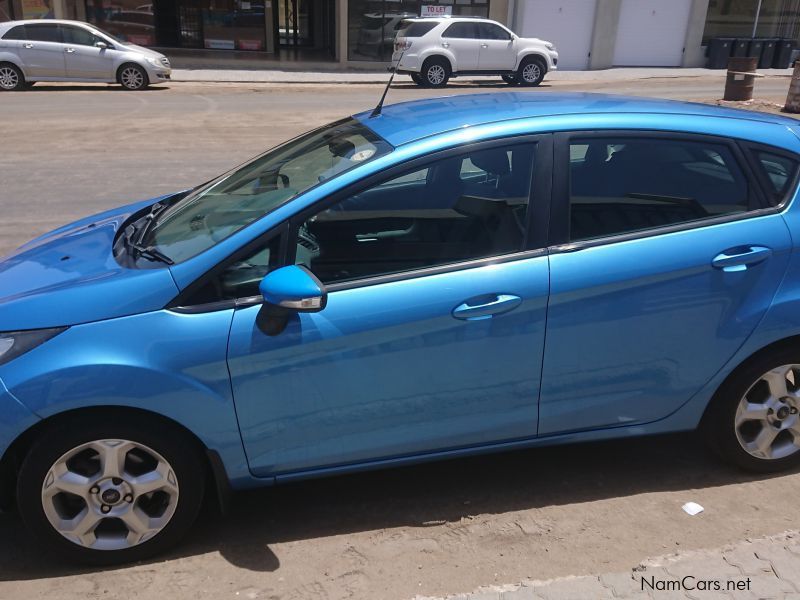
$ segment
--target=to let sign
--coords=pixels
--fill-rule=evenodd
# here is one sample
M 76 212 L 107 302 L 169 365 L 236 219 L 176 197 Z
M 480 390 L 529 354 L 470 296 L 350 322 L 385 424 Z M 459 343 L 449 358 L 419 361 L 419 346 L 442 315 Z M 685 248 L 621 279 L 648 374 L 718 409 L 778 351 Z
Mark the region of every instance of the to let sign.
M 424 5 L 421 8 L 420 17 L 439 17 L 452 14 L 452 6 Z

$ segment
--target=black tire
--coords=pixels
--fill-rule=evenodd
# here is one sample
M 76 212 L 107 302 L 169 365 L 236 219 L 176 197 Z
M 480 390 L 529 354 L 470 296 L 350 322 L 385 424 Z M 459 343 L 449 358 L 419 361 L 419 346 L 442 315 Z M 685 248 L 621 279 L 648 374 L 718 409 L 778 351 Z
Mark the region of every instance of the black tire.
M 14 64 L 8 62 L 0 63 L 0 91 L 19 91 L 25 89 L 26 83 L 24 75 L 20 69 Z
M 430 57 L 424 62 L 420 73 L 424 87 L 433 88 L 442 88 L 446 86 L 451 74 L 451 67 L 449 62 L 446 58 L 440 57 Z
M 149 78 L 146 71 L 139 65 L 132 63 L 126 63 L 119 68 L 117 75 L 118 82 L 127 90 L 136 91 L 144 89 L 149 86 Z
M 133 413 L 78 416 L 43 431 L 34 443 L 25 457 L 19 471 L 17 483 L 17 505 L 25 523 L 45 549 L 54 551 L 70 562 L 95 565 L 109 565 L 142 560 L 163 552 L 181 540 L 195 521 L 203 500 L 206 472 L 204 456 L 197 442 L 178 428 L 159 418 Z M 43 485 L 51 469 L 65 454 L 82 445 L 97 440 L 128 440 L 152 449 L 166 460 L 177 482 L 178 493 L 174 512 L 162 529 L 144 541 L 123 549 L 101 550 L 87 547 L 66 538 L 51 525 L 44 508 Z M 118 508 L 125 509 L 124 501 L 118 501 Z M 136 498 L 130 506 L 142 506 Z M 149 501 L 147 496 L 142 496 L 140 500 Z
M 410 74 L 412 81 L 416 84 L 420 86 L 424 86 L 424 81 L 421 75 L 417 73 L 413 73 L 411 74 Z
M 503 81 L 508 84 L 513 86 L 514 85 L 518 85 L 519 82 L 518 82 L 516 74 L 505 74 L 501 76 Z
M 547 72 L 547 65 L 542 57 L 534 56 L 524 58 L 519 67 L 517 74 L 517 80 L 520 85 L 530 87 L 534 87 L 540 85 L 544 78 Z
M 756 356 L 739 367 L 718 389 L 703 418 L 700 429 L 704 438 L 715 453 L 725 460 L 745 470 L 762 473 L 778 472 L 800 466 L 800 449 L 786 456 L 771 458 L 757 457 L 747 451 L 739 440 L 741 436 L 746 444 L 763 428 L 768 427 L 760 421 L 748 421 L 736 428 L 737 411 L 740 403 L 747 393 L 749 402 L 758 403 L 766 392 L 763 386 L 768 385 L 760 379 L 770 371 L 784 365 L 800 365 L 800 350 L 787 347 L 778 348 Z M 787 418 L 800 419 L 797 413 L 800 402 L 791 399 L 794 414 L 790 411 Z M 776 437 L 774 443 L 784 447 L 784 439 Z M 781 431 L 779 436 L 790 435 L 791 432 Z M 795 379 L 800 387 L 800 371 Z M 797 421 L 783 421 L 784 426 Z M 771 418 L 776 419 L 778 415 L 773 411 Z
M 25 85 L 25 89 L 30 89 L 34 86 L 36 82 L 26 81 Z

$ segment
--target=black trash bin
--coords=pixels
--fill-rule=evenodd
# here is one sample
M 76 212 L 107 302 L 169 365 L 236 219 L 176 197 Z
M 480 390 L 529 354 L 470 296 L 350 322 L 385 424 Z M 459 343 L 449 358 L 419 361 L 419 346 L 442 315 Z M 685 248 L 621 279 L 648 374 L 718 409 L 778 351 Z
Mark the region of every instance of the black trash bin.
M 748 46 L 748 51 L 746 56 L 759 59 L 762 53 L 763 45 L 763 39 L 750 39 Z
M 727 68 L 728 59 L 731 55 L 735 38 L 712 38 L 709 42 L 707 53 L 708 57 L 707 64 L 707 68 L 712 69 L 723 69 Z
M 731 56 L 740 57 L 747 57 L 749 50 L 750 38 L 739 38 L 734 41 L 733 48 Z
M 766 38 L 761 41 L 763 42 L 758 68 L 771 68 L 774 60 L 775 52 L 779 40 L 775 38 Z
M 794 46 L 794 41 L 791 39 L 780 39 L 776 45 L 772 67 L 785 69 L 791 67 L 791 57 Z

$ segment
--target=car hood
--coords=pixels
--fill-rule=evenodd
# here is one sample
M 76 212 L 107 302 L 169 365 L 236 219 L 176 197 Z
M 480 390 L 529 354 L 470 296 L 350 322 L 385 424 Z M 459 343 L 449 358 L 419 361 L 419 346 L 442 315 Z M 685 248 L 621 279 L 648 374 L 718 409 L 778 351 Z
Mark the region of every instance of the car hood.
M 150 49 L 140 46 L 133 44 L 125 44 L 125 48 L 129 50 L 137 52 L 146 56 L 152 58 L 160 59 L 165 57 L 165 55 Z
M 177 294 L 178 290 L 168 268 L 132 269 L 120 266 L 113 254 L 113 241 L 121 225 L 132 215 L 159 200 L 155 199 L 129 205 L 77 221 L 35 239 L 0 261 L 0 331 L 12 331 L 74 325 L 161 309 Z

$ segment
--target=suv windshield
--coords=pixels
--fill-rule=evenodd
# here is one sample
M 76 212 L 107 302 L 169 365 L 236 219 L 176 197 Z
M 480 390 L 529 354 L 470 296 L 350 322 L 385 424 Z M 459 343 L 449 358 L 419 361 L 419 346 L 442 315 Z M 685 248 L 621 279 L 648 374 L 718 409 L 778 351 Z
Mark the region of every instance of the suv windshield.
M 349 118 L 308 133 L 266 153 L 251 162 L 220 177 L 187 196 L 160 214 L 149 229 L 145 243 L 177 263 L 199 254 L 293 198 L 323 182 L 363 163 L 389 153 L 393 149 L 387 142 L 356 120 Z

